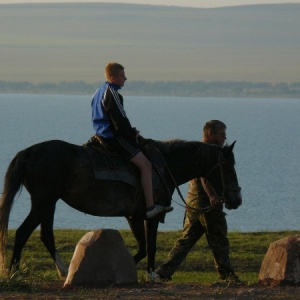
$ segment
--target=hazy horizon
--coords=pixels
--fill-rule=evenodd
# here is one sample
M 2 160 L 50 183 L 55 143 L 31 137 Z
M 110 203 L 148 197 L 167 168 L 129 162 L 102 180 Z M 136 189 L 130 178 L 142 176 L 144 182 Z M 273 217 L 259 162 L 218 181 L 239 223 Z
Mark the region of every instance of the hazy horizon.
M 249 5 L 266 4 L 276 4 L 283 3 L 281 4 L 296 3 L 300 3 L 300 0 L 289 0 L 285 1 L 281 0 L 225 0 L 221 1 L 217 0 L 164 0 L 115 0 L 111 1 L 99 0 L 90 0 L 86 1 L 80 0 L 0 0 L 0 4 L 28 3 L 87 3 L 113 3 L 136 4 L 156 5 L 169 6 L 191 7 L 206 8 L 220 7 L 233 6 Z
M 227 8 L 205 9 L 117 4 L 83 4 L 7 5 L 0 8 L 0 55 L 1 59 L 0 80 L 12 82 L 28 81 L 34 83 L 49 83 L 83 81 L 92 83 L 104 80 L 104 67 L 110 61 L 117 61 L 125 66 L 128 81 L 242 81 L 279 83 L 284 82 L 299 82 L 300 21 L 299 14 L 300 4 L 244 6 Z

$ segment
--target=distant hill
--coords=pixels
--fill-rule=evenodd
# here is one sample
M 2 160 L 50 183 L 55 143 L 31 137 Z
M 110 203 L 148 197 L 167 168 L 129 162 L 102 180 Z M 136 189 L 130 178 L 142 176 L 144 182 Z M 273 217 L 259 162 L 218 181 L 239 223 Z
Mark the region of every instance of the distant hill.
M 126 82 L 126 87 L 122 90 L 122 94 L 126 96 L 156 96 L 179 97 L 217 97 L 224 98 L 228 97 L 247 98 L 289 98 L 300 99 L 300 82 L 288 83 L 283 82 L 274 84 L 264 82 L 228 81 L 213 81 L 209 82 L 201 81 L 158 81 L 154 82 L 146 81 L 133 81 Z M 67 82 L 63 81 L 58 83 L 46 83 L 34 84 L 30 82 L 8 82 L 0 80 L 0 94 L 8 93 L 13 94 L 19 93 L 26 94 L 55 94 L 92 95 L 99 86 L 99 82 L 89 83 L 81 81 Z
M 81 4 L 0 4 L 0 55 L 1 59 L 0 80 L 9 82 L 28 81 L 36 84 L 46 82 L 51 83 L 81 81 L 92 83 L 103 80 L 103 70 L 106 63 L 112 60 L 118 61 L 126 67 L 126 74 L 129 80 L 160 81 L 240 81 L 277 83 L 282 82 L 290 83 L 299 81 L 300 61 L 300 4 L 259 5 L 206 9 L 160 6 L 96 3 Z

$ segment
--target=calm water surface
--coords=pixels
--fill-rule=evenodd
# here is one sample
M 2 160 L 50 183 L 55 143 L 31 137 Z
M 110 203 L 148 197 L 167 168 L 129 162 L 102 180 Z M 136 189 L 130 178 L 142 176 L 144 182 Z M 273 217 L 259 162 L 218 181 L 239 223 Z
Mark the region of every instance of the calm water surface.
M 229 230 L 246 232 L 272 230 L 300 229 L 299 219 L 300 211 L 299 197 L 300 193 L 300 161 L 299 157 L 300 139 L 300 99 L 248 99 L 137 97 L 125 97 L 125 108 L 132 125 L 138 128 L 143 136 L 160 140 L 175 138 L 190 140 L 200 140 L 204 123 L 211 119 L 220 119 L 227 124 L 227 134 L 228 142 L 237 141 L 235 148 L 236 168 L 243 194 L 243 204 L 238 210 L 232 211 L 226 210 Z M 84 144 L 93 133 L 90 121 L 90 96 L 35 95 L 14 95 L 0 94 L 0 140 L 0 188 L 2 189 L 4 175 L 9 163 L 18 151 L 39 142 L 52 139 L 59 139 L 78 144 Z M 90 230 L 100 228 L 130 229 L 124 218 L 115 218 L 93 217 L 76 211 L 58 200 L 54 224 L 55 228 L 78 228 Z M 19 197 L 15 199 L 10 219 L 9 228 L 18 228 L 29 212 L 30 206 L 29 194 L 24 189 Z M 160 225 L 160 230 L 181 230 L 184 210 L 176 190 L 173 197 L 174 211 L 167 215 L 166 223 Z M 186 194 L 187 184 L 180 186 L 182 194 Z

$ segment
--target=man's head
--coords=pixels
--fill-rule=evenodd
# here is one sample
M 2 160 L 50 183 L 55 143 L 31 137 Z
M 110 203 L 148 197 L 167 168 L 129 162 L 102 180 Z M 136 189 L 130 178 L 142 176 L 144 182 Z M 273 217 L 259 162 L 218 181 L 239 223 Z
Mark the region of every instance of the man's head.
M 203 129 L 203 141 L 207 143 L 216 144 L 220 146 L 223 146 L 225 142 L 226 138 L 226 125 L 222 122 L 218 120 L 211 120 L 206 123 Z
M 105 68 L 105 76 L 108 82 L 115 84 L 122 87 L 127 79 L 125 75 L 124 67 L 120 64 L 115 62 L 110 62 Z

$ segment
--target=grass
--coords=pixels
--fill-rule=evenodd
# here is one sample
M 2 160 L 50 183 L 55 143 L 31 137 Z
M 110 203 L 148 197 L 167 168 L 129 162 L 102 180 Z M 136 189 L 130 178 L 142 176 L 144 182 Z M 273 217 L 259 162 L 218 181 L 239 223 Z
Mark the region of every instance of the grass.
M 59 279 L 53 262 L 39 238 L 39 231 L 35 231 L 30 238 L 23 251 L 21 266 L 21 272 L 12 275 L 8 278 L 0 277 L 0 288 L 1 292 L 38 293 L 46 287 L 50 285 L 57 285 L 60 289 L 64 282 Z M 269 246 L 273 241 L 296 234 L 300 234 L 300 231 L 283 231 L 279 232 L 268 232 L 246 233 L 232 232 L 228 234 L 231 247 L 231 259 L 237 274 L 241 279 L 249 284 L 253 284 L 257 283 L 261 264 Z M 173 276 L 173 283 L 195 283 L 203 285 L 209 285 L 218 280 L 215 269 L 211 252 L 204 237 L 197 243 L 179 269 Z M 73 254 L 76 244 L 87 231 L 81 230 L 55 230 L 55 237 L 58 250 L 64 262 L 68 265 Z M 181 231 L 174 231 L 170 232 L 159 232 L 157 242 L 157 252 L 156 261 L 158 266 L 163 262 L 175 241 L 180 235 Z M 134 238 L 129 230 L 119 230 L 122 236 L 126 245 L 131 253 L 134 254 L 137 248 Z M 145 282 L 146 259 L 137 265 L 139 282 Z M 9 229 L 9 235 L 7 251 L 9 261 L 11 255 L 15 231 Z

